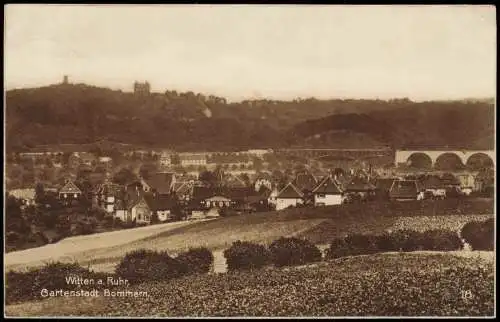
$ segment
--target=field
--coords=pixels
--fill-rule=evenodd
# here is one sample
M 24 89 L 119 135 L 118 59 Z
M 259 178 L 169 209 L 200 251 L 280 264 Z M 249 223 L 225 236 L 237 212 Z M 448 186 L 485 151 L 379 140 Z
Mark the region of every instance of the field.
M 190 276 L 167 282 L 142 284 L 127 289 L 131 291 L 142 291 L 147 293 L 147 297 L 80 297 L 52 298 L 39 302 L 31 302 L 7 306 L 5 311 L 7 316 L 159 316 L 371 316 L 492 316 L 494 312 L 494 275 L 493 262 L 445 255 L 434 255 L 402 253 L 350 257 L 308 266 L 280 269 L 268 269 L 252 272 Z
M 268 243 L 282 236 L 292 236 L 305 237 L 317 244 L 328 244 L 333 238 L 350 233 L 366 233 L 377 234 L 387 230 L 409 229 L 420 230 L 442 228 L 458 231 L 467 221 L 479 221 L 489 218 L 491 214 L 468 215 L 458 214 L 452 215 L 450 210 L 439 212 L 434 216 L 413 216 L 405 209 L 397 209 L 387 214 L 375 207 L 361 212 L 338 207 L 325 207 L 323 208 L 298 208 L 278 212 L 258 213 L 241 216 L 223 218 L 201 222 L 183 222 L 70 238 L 64 240 L 58 243 L 37 248 L 6 254 L 5 261 L 6 270 L 14 269 L 21 270 L 27 267 L 39 266 L 50 260 L 57 260 L 65 262 L 77 262 L 84 266 L 99 271 L 111 272 L 119 260 L 129 251 L 141 248 L 168 250 L 172 254 L 197 246 L 205 246 L 217 253 L 230 246 L 233 241 L 240 240 Z

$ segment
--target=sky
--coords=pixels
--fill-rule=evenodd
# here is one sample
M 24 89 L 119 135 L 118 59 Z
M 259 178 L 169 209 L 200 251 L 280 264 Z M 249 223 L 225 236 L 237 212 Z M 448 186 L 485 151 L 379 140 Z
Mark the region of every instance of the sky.
M 255 98 L 286 99 L 313 97 L 322 98 L 378 98 L 382 99 L 407 97 L 413 100 L 450 99 L 496 97 L 496 14 L 494 6 L 432 6 L 234 5 L 88 5 L 9 4 L 5 7 L 4 80 L 6 89 L 44 86 L 61 82 L 65 74 L 72 83 L 84 83 L 132 92 L 134 80 L 149 82 L 154 93 L 169 90 L 201 92 L 225 97 L 232 101 Z

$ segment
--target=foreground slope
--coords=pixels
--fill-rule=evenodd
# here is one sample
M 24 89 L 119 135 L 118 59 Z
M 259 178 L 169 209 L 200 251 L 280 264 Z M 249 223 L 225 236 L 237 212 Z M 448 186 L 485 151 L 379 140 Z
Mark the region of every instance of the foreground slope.
M 166 282 L 141 284 L 126 290 L 146 292 L 147 297 L 121 297 L 53 298 L 40 302 L 25 303 L 6 307 L 6 316 L 124 316 L 128 317 L 177 316 L 492 316 L 494 312 L 494 278 L 493 263 L 474 259 L 444 255 L 402 254 L 382 254 L 344 258 L 303 267 L 259 270 L 252 272 L 192 276 Z M 462 293 L 469 291 L 472 296 L 464 298 Z

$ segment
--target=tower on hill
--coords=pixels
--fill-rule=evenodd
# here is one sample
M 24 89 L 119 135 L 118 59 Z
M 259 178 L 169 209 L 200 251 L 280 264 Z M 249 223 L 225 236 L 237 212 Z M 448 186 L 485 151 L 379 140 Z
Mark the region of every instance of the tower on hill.
M 143 83 L 139 82 L 135 81 L 137 82 L 134 82 L 134 94 L 145 95 L 149 95 L 150 93 L 150 85 L 147 81 Z
M 64 75 L 63 78 L 63 84 L 69 84 L 69 80 L 67 75 Z

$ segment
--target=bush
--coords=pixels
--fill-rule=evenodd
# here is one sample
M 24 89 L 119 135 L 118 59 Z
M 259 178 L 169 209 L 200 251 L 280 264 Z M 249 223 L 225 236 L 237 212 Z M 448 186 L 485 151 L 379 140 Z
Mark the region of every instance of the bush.
M 375 244 L 378 251 L 382 252 L 386 252 L 399 251 L 401 247 L 398 243 L 398 239 L 395 238 L 395 235 L 386 232 L 381 235 L 375 236 Z
M 184 274 L 182 267 L 179 261 L 169 256 L 167 252 L 157 252 L 152 250 L 140 249 L 127 253 L 125 256 L 115 269 L 116 275 L 126 279 L 131 283 L 139 283 L 154 280 L 166 280 L 180 276 Z
M 201 273 L 206 273 L 210 271 L 214 261 L 213 253 L 208 249 L 203 247 L 197 248 L 192 248 L 187 251 L 182 253 L 178 255 L 176 259 L 179 261 L 183 268 L 183 270 L 186 274 Z
M 473 250 L 494 250 L 494 217 L 482 222 L 470 222 L 464 225 L 461 231 L 461 235 L 464 240 L 469 243 Z
M 348 235 L 345 239 L 347 245 L 350 253 L 350 255 L 354 255 L 371 254 L 377 252 L 376 242 L 375 241 L 375 237 L 373 236 L 358 234 Z
M 228 271 L 243 270 L 251 270 L 260 268 L 264 266 L 270 262 L 270 255 L 268 251 L 265 246 L 249 242 L 241 241 L 239 240 L 235 242 L 234 241 L 231 247 L 225 250 L 223 254 L 226 259 L 227 267 Z
M 344 238 L 337 238 L 339 239 L 334 239 L 327 250 L 326 254 L 326 258 L 329 259 L 333 259 L 343 257 L 350 255 L 350 253 L 348 245 Z
M 437 229 L 423 232 L 421 238 L 420 237 L 421 245 L 423 250 L 446 251 L 459 250 L 463 248 L 463 244 L 457 233 L 450 231 Z
M 393 243 L 395 247 L 395 251 L 402 251 L 406 252 L 422 250 L 423 246 L 421 239 L 422 238 L 422 234 L 416 231 L 410 230 L 400 230 L 393 232 L 389 235 L 393 238 Z
M 79 277 L 97 280 L 98 278 L 105 279 L 110 274 L 98 273 L 88 270 L 75 263 L 70 264 L 64 263 L 57 262 L 53 263 L 49 263 L 40 268 L 33 268 L 26 272 L 21 272 L 9 271 L 6 275 L 6 302 L 10 304 L 23 301 L 42 300 L 41 290 L 46 289 L 50 291 L 61 289 L 70 291 L 79 289 L 88 290 L 100 287 L 97 283 L 93 285 L 80 285 L 68 283 L 65 278 Z
M 276 240 L 268 247 L 271 255 L 271 259 L 275 266 L 280 267 L 284 266 L 301 265 L 313 262 L 321 261 L 322 257 L 321 251 L 313 244 L 307 240 L 295 238 L 296 237 L 286 238 L 283 237 L 277 240 Z

